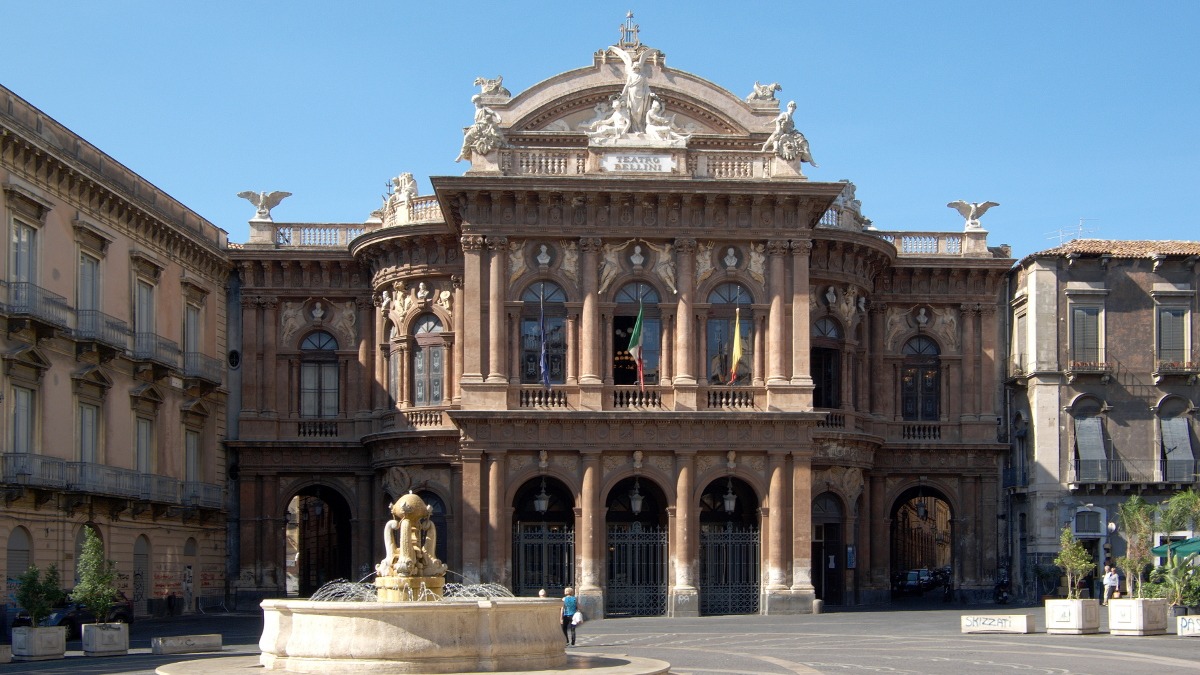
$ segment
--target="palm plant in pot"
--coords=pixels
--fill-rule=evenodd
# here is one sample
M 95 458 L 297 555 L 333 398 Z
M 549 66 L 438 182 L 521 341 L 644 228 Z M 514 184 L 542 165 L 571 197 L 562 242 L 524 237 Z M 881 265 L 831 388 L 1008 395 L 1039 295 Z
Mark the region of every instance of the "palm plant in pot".
M 1126 555 L 1117 559 L 1117 565 L 1126 575 L 1127 597 L 1108 600 L 1109 628 L 1111 634 L 1136 636 L 1164 634 L 1167 628 L 1166 603 L 1161 599 L 1145 597 L 1143 571 L 1151 561 L 1151 548 L 1157 509 L 1138 495 L 1132 495 L 1118 507 L 1118 517 L 1126 543 Z
M 1051 634 L 1082 634 L 1097 633 L 1099 629 L 1099 604 L 1095 598 L 1083 599 L 1079 598 L 1078 581 L 1095 569 L 1095 564 L 1087 549 L 1076 539 L 1069 525 L 1064 527 L 1060 535 L 1060 550 L 1053 563 L 1062 569 L 1067 578 L 1067 599 L 1047 599 L 1045 603 L 1047 632 Z
M 105 622 L 119 594 L 115 562 L 105 557 L 103 543 L 91 527 L 85 527 L 85 538 L 78 566 L 79 581 L 72 595 L 72 599 L 87 608 L 99 623 L 81 625 L 83 648 L 86 655 L 93 656 L 124 655 L 128 652 L 128 628 L 126 624 Z
M 12 659 L 19 661 L 30 661 L 63 658 L 65 654 L 66 630 L 63 626 L 44 627 L 39 625 L 50 613 L 63 596 L 57 566 L 52 564 L 47 567 L 44 576 L 37 566 L 31 566 L 18 579 L 16 601 L 29 615 L 30 625 L 14 627 L 12 631 Z

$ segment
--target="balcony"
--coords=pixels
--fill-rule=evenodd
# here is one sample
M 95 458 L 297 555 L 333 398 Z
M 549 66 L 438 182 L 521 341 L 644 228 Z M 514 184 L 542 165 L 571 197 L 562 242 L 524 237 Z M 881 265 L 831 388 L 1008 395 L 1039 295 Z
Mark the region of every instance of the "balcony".
M 1109 459 L 1107 460 L 1075 460 L 1069 470 L 1068 482 L 1075 484 L 1140 484 L 1163 483 L 1195 484 L 1200 470 L 1200 463 L 1193 460 L 1169 461 L 1158 459 Z
M 0 483 L 7 485 L 55 489 L 63 489 L 66 484 L 66 464 L 64 460 L 31 453 L 5 453 L 0 456 Z
M 520 408 L 558 408 L 565 409 L 569 407 L 567 394 L 563 389 L 557 388 L 548 389 L 540 386 L 523 386 L 518 392 L 518 404 Z
M 35 329 L 41 329 L 52 334 L 54 330 L 64 329 L 68 328 L 71 309 L 66 298 L 52 293 L 30 282 L 6 282 L 7 294 L 4 309 L 11 319 L 28 321 Z
M 1104 350 L 1099 348 L 1073 350 L 1068 361 L 1066 370 L 1067 382 L 1072 384 L 1079 376 L 1098 376 L 1104 383 L 1109 380 L 1114 370 L 1114 365 L 1106 360 Z
M 199 352 L 189 352 L 183 353 L 183 374 L 185 378 L 197 380 L 219 386 L 222 381 L 223 363 L 219 360 Z
M 1182 353 L 1172 354 L 1162 353 L 1155 360 L 1155 368 L 1153 374 L 1155 384 L 1160 384 L 1168 378 L 1175 377 L 1185 379 L 1188 384 L 1195 384 L 1200 373 L 1200 361 L 1188 361 Z
M 71 336 L 77 341 L 101 345 L 115 352 L 124 353 L 128 348 L 130 331 L 127 323 L 97 310 L 76 310 L 76 324 Z
M 612 410 L 660 410 L 664 408 L 664 391 L 659 387 L 647 387 L 643 389 L 637 386 L 613 386 L 612 395 Z
M 132 355 L 133 360 L 153 367 L 157 367 L 156 378 L 165 376 L 168 371 L 179 369 L 181 351 L 177 343 L 166 339 L 154 333 L 139 332 L 134 334 L 134 345 Z
M 159 475 L 139 473 L 139 491 L 138 498 L 143 501 L 171 504 L 177 504 L 180 500 L 180 486 L 181 482 L 177 479 Z
M 1027 470 L 1022 467 L 1008 467 L 1003 470 L 1003 488 L 1020 488 L 1029 486 L 1029 478 Z
M 195 481 L 186 481 L 182 483 L 181 502 L 184 507 L 196 507 L 212 509 L 220 509 L 222 505 L 222 489 L 220 485 Z
M 66 490 L 96 495 L 136 499 L 140 497 L 141 489 L 141 475 L 136 471 L 90 462 L 67 462 L 66 467 Z

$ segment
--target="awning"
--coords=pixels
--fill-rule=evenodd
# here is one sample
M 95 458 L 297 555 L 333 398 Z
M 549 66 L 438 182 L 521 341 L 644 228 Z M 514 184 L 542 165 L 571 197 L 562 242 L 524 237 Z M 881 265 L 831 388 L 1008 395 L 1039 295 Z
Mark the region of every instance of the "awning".
M 1107 460 L 1103 439 L 1102 418 L 1098 416 L 1087 417 L 1075 419 L 1076 441 L 1078 456 L 1080 460 L 1097 460 L 1102 461 Z
M 1177 417 L 1161 419 L 1162 442 L 1165 459 L 1170 460 L 1194 460 L 1187 418 L 1182 416 Z
M 1196 537 L 1182 541 L 1161 545 L 1151 549 L 1152 555 L 1163 557 L 1167 556 L 1168 552 L 1168 546 L 1175 555 L 1185 557 L 1200 552 L 1200 537 Z

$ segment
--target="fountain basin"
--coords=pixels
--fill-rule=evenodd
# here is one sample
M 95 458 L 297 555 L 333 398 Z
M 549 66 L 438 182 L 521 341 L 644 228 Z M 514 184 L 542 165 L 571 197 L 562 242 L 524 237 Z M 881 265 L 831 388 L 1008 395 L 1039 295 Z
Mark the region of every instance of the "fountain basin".
M 562 668 L 567 662 L 558 600 L 535 598 L 453 599 L 436 602 L 343 602 L 279 600 L 263 600 L 264 628 L 259 644 L 262 653 L 258 661 L 265 669 L 299 673 L 434 673 L 532 671 Z

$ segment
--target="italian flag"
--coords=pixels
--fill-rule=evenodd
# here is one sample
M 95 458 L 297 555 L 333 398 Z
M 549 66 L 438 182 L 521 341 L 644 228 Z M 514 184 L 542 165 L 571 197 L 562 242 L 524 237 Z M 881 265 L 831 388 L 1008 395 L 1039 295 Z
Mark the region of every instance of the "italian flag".
M 742 350 L 740 324 L 740 307 L 735 310 L 735 319 L 733 323 L 733 342 L 730 366 L 730 375 L 728 384 L 732 385 L 737 381 L 737 368 L 739 363 L 742 359 Z
M 635 361 L 637 370 L 638 383 L 642 391 L 644 391 L 644 365 L 642 351 L 643 353 L 643 307 L 639 297 L 639 311 L 630 337 L 630 341 L 627 350 Z

